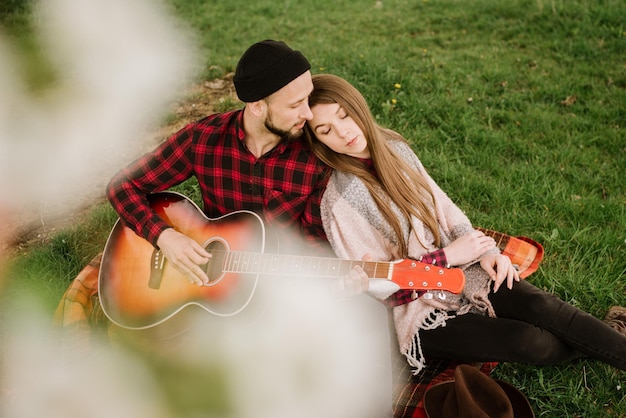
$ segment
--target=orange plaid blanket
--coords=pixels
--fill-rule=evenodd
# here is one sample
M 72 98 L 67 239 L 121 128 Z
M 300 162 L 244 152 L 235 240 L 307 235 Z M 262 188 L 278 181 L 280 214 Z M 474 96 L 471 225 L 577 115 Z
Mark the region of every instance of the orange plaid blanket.
M 66 349 L 85 351 L 89 349 L 94 329 L 103 327 L 108 321 L 101 308 L 98 297 L 98 280 L 102 254 L 101 252 L 89 262 L 71 283 L 64 293 L 55 311 L 52 323 L 60 328 L 60 342 Z
M 101 308 L 98 296 L 98 278 L 102 254 L 98 254 L 76 277 L 65 292 L 54 314 L 53 323 L 59 327 L 61 332 L 61 342 L 63 346 L 74 351 L 88 351 L 96 330 L 107 330 L 110 323 Z M 444 361 L 433 359 L 428 360 L 425 368 L 417 377 L 411 374 L 402 356 L 398 356 L 394 361 L 394 418 L 426 418 L 422 405 L 423 394 L 431 385 L 451 379 L 458 362 Z M 514 237 L 491 230 L 481 229 L 488 235 L 494 237 L 502 253 L 510 257 L 514 264 L 518 265 L 521 277 L 525 278 L 536 271 L 543 257 L 544 251 L 540 244 L 526 237 Z M 497 363 L 478 363 L 473 366 L 480 368 L 487 375 L 496 367 Z
M 496 244 L 503 254 L 508 256 L 514 265 L 518 267 L 520 278 L 524 279 L 537 270 L 539 265 L 543 258 L 544 252 L 543 246 L 539 243 L 529 238 L 521 236 L 519 237 L 513 237 L 500 232 L 483 228 L 475 228 L 496 239 Z

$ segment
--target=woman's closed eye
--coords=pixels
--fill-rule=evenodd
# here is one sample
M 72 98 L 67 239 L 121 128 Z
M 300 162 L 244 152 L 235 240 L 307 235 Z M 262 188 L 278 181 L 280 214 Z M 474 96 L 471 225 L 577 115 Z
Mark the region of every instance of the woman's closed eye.
M 336 115 L 338 119 L 343 120 L 349 117 L 347 113 L 343 108 L 339 108 L 336 114 Z M 332 131 L 332 127 L 325 127 L 320 131 L 318 131 L 318 134 L 323 135 L 328 135 Z
M 328 128 L 318 128 L 316 131 L 317 134 L 320 135 L 328 135 L 330 133 L 331 129 L 330 127 Z

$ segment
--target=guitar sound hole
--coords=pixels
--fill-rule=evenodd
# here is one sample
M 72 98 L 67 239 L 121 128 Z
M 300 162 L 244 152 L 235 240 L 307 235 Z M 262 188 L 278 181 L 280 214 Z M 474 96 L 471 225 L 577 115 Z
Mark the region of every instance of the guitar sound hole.
M 211 242 L 205 246 L 206 251 L 210 253 L 212 256 L 207 264 L 201 266 L 207 274 L 208 277 L 211 282 L 219 280 L 222 276 L 223 272 L 223 268 L 227 251 L 226 246 L 220 241 L 215 240 Z

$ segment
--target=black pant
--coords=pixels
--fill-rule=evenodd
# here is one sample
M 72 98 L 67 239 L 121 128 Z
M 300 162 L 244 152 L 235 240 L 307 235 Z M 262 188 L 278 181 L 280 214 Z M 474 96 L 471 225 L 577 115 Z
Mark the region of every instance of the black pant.
M 473 314 L 467 314 L 448 320 L 446 326 L 420 332 L 422 349 L 425 356 L 466 361 L 493 361 L 504 362 L 508 361 L 539 365 L 555 364 L 585 356 L 596 359 L 626 371 L 626 337 L 613 329 L 600 320 L 525 281 L 520 281 L 510 290 L 504 286 L 496 293 L 491 292 L 489 296 L 498 318 L 494 318 Z

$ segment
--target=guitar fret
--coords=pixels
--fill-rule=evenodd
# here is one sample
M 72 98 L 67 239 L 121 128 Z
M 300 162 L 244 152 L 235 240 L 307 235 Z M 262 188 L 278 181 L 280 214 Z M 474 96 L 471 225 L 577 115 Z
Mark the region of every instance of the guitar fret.
M 240 271 L 240 267 L 241 253 L 236 253 L 236 255 L 233 261 L 233 265 L 234 269 L 233 271 L 237 271 L 238 272 Z
M 267 273 L 275 273 L 276 271 L 276 265 L 277 265 L 276 261 L 276 256 L 270 256 L 272 257 L 268 257 L 268 259 L 270 262 L 269 268 L 267 269 Z
M 246 271 L 253 273 L 257 271 L 255 260 L 255 257 L 253 253 L 248 253 L 247 268 L 248 270 Z
M 308 267 L 307 272 L 308 272 L 313 275 L 317 275 L 317 264 L 315 259 L 311 257 L 307 257 L 308 265 Z
M 366 272 L 370 278 L 385 278 L 385 279 L 389 278 L 389 270 L 391 263 L 367 262 L 365 262 L 363 267 Z
M 241 272 L 245 272 L 244 267 L 244 261 L 245 253 L 241 252 L 239 252 L 237 258 L 237 271 L 241 273 Z
M 283 257 L 278 257 L 279 261 L 278 263 L 279 267 L 278 271 L 282 274 L 286 273 L 285 272 L 290 270 L 290 264 L 293 264 L 293 258 L 289 258 L 282 256 Z
M 394 268 L 392 263 L 376 263 L 376 277 L 380 278 L 391 279 L 390 274 L 389 276 L 390 269 Z
M 248 272 L 250 271 L 249 266 L 249 253 L 243 253 L 242 255 L 242 259 L 241 268 L 243 272 Z
M 233 253 L 232 252 L 228 252 L 225 257 L 224 266 L 223 270 L 226 271 L 232 271 L 232 266 L 231 268 L 232 261 L 232 257 Z
M 301 270 L 300 264 L 301 257 L 297 256 L 292 256 L 294 257 L 283 257 L 288 260 L 285 264 L 286 268 L 285 267 L 284 273 L 286 274 L 289 272 L 300 272 Z
M 300 270 L 305 274 L 312 274 L 311 271 L 311 258 L 309 257 L 302 257 L 300 258 L 301 262 Z
M 228 258 L 227 269 L 225 270 L 232 271 L 230 272 L 234 271 L 233 269 L 235 253 L 231 253 L 233 252 L 229 253 L 228 254 Z
M 320 257 L 317 271 L 318 275 L 327 275 L 328 273 L 328 269 L 329 259 L 325 258 L 321 258 Z
M 277 270 L 276 266 L 280 265 L 279 264 L 279 257 L 276 255 L 275 254 L 272 258 L 273 262 L 272 266 L 273 268 L 269 271 L 276 274 Z
M 253 267 L 254 267 L 252 271 L 254 272 L 259 271 L 259 261 L 260 257 L 259 254 L 254 254 L 253 257 Z
M 375 278 L 376 277 L 375 272 L 376 274 L 376 263 L 368 262 L 362 262 L 361 266 L 369 277 L 371 278 Z
M 312 267 L 312 258 L 310 257 L 304 257 L 303 260 L 303 266 L 306 265 L 306 268 L 303 268 L 303 271 L 309 274 L 313 274 Z
M 326 271 L 326 275 L 330 277 L 337 277 L 337 262 L 340 260 L 330 260 L 328 264 L 328 268 Z
M 267 262 L 268 258 L 263 256 L 259 254 L 258 258 L 259 257 L 261 261 L 261 264 L 259 268 L 259 272 L 262 273 L 266 273 L 267 271 Z
M 294 263 L 293 265 L 293 269 L 288 270 L 293 273 L 298 272 L 298 273 L 302 272 L 303 267 L 303 259 L 301 256 L 297 256 L 293 258 Z
M 364 264 L 357 261 L 344 261 L 341 267 L 340 272 L 344 272 L 345 270 L 345 274 L 349 274 L 349 273 L 353 268 L 355 265 L 359 265 L 364 268 Z M 369 273 L 368 276 L 369 278 Z

